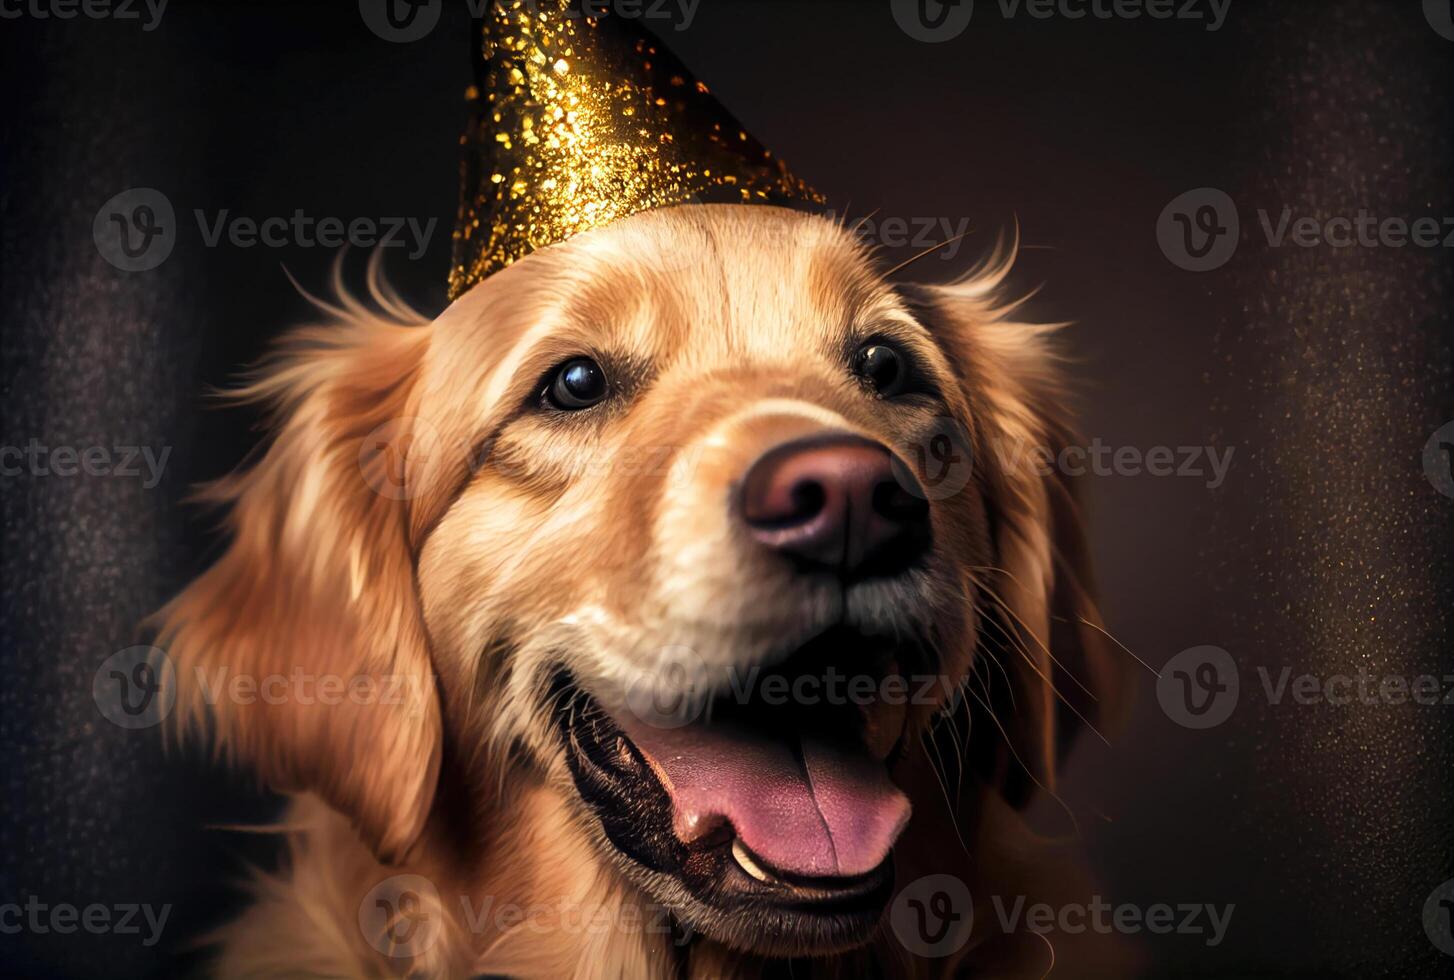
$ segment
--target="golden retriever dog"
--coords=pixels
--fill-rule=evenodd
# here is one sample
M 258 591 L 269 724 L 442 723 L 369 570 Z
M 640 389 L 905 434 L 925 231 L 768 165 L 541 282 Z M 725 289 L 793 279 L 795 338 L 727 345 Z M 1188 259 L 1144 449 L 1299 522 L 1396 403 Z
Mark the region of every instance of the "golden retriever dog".
M 1079 514 L 1068 484 L 1036 462 L 1071 438 L 1051 328 L 1020 323 L 999 296 L 1009 261 L 1002 255 L 949 286 L 895 286 L 851 230 L 823 217 L 772 206 L 688 204 L 640 213 L 540 250 L 476 284 L 431 322 L 413 315 L 370 276 L 380 313 L 343 294 L 326 323 L 296 332 L 239 394 L 269 404 L 276 431 L 253 463 L 205 494 L 229 507 L 230 546 L 157 617 L 180 700 L 172 718 L 293 797 L 283 869 L 254 880 L 252 905 L 219 935 L 219 975 L 313 977 L 550 977 L 901 976 L 1045 974 L 1063 942 L 1002 929 L 988 913 L 949 955 L 927 955 L 896 933 L 893 896 L 927 874 L 953 874 L 977 897 L 1074 893 L 1085 879 L 1045 857 L 1016 812 L 1049 791 L 1075 731 L 1107 719 L 1119 685 L 1092 600 Z

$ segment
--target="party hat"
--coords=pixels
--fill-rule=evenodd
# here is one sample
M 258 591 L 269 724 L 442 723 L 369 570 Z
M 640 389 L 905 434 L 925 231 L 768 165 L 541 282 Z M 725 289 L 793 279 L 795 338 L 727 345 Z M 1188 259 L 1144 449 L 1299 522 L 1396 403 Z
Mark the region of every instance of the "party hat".
M 685 67 L 634 19 L 612 14 L 587 17 L 573 0 L 494 0 L 474 23 L 476 83 L 468 91 L 472 117 L 464 134 L 461 195 L 448 293 L 453 300 L 487 276 L 536 250 L 644 210 L 686 203 L 761 203 L 810 208 L 824 200 L 751 136 Z

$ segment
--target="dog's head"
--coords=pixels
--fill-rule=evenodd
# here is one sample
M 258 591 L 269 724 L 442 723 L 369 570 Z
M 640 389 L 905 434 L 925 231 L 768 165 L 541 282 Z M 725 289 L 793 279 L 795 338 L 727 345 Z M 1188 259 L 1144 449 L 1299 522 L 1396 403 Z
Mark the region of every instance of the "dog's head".
M 233 542 L 223 558 L 164 612 L 164 636 L 182 680 L 184 719 L 203 712 L 188 683 L 208 671 L 372 678 L 404 697 L 214 704 L 218 737 L 280 788 L 316 790 L 350 818 L 382 857 L 401 857 L 426 826 L 444 754 L 475 803 L 496 793 L 501 772 L 529 768 L 567 799 L 595 857 L 695 929 L 738 949 L 770 953 L 826 952 L 866 941 L 892 889 L 891 851 L 912 810 L 895 779 L 946 711 L 971 713 L 978 773 L 1018 802 L 1049 782 L 1070 734 L 1111 688 L 1087 594 L 1076 505 L 1060 478 L 1037 467 L 1067 437 L 1047 330 L 1008 322 L 993 298 L 1002 268 L 944 287 L 892 287 L 851 233 L 824 219 L 770 207 L 690 206 L 643 213 L 539 252 L 477 285 L 430 325 L 395 325 L 349 308 L 335 325 L 304 332 L 249 391 L 278 405 L 279 432 L 258 463 L 214 492 L 232 504 Z

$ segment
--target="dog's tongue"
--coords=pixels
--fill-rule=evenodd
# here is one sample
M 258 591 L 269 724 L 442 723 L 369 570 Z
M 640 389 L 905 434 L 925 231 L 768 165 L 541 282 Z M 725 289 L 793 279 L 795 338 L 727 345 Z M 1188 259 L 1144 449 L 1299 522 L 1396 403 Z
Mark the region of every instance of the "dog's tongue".
M 809 877 L 862 875 L 881 864 L 907 821 L 910 809 L 908 800 L 889 780 L 885 765 L 860 748 L 841 746 L 806 736 L 797 744 L 759 734 L 732 724 L 694 724 L 678 728 L 659 728 L 635 720 L 621 726 L 654 767 L 673 800 L 676 836 L 689 843 L 707 833 L 725 817 L 748 850 L 778 871 Z

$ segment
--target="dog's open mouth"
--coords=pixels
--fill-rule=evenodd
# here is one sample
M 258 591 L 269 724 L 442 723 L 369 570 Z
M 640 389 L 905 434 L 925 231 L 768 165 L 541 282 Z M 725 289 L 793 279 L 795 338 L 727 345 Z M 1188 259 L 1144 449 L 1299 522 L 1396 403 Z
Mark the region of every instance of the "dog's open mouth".
M 872 931 L 893 887 L 891 848 L 909 818 L 909 801 L 889 779 L 886 763 L 864 746 L 858 711 L 794 704 L 771 708 L 737 698 L 720 697 L 706 719 L 673 725 L 653 724 L 626 710 L 614 716 L 565 674 L 557 680 L 557 719 L 576 788 L 597 816 L 610 843 L 626 858 L 628 874 L 693 928 L 728 943 L 757 949 L 831 950 L 862 943 Z

